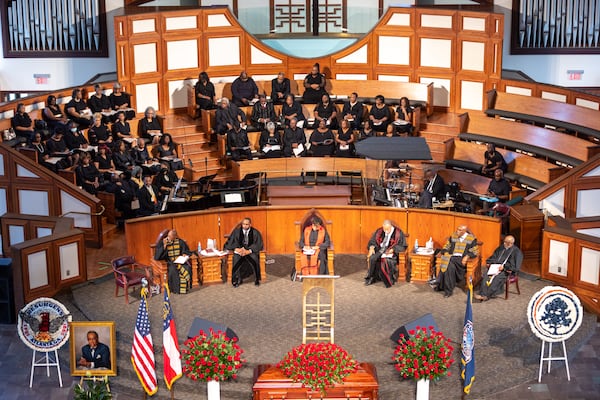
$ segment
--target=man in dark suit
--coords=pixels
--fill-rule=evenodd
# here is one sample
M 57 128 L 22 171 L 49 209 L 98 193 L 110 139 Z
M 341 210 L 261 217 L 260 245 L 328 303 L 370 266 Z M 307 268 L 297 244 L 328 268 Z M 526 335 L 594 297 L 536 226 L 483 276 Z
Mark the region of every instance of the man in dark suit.
M 138 196 L 139 203 L 138 216 L 148 216 L 153 214 L 159 211 L 160 197 L 160 192 L 158 188 L 152 184 L 152 176 L 147 175 L 143 177 L 144 184 L 138 191 Z
M 225 244 L 224 248 L 233 252 L 232 285 L 237 288 L 242 282 L 244 278 L 254 274 L 256 287 L 260 285 L 261 277 L 259 259 L 259 254 L 263 247 L 263 241 L 261 233 L 256 229 L 251 226 L 251 218 L 245 217 L 239 227 L 233 231 Z
M 419 201 L 419 208 L 432 208 L 432 204 L 433 198 L 436 198 L 438 201 L 445 198 L 446 188 L 445 183 L 442 177 L 438 175 L 435 171 L 431 169 L 426 169 L 425 174 L 426 184 L 424 185 L 424 189 L 420 196 Z
M 87 331 L 87 338 L 88 344 L 82 347 L 82 356 L 77 364 L 81 367 L 90 368 L 105 368 L 110 370 L 111 368 L 110 352 L 109 347 L 99 341 L 97 332 L 93 331 Z

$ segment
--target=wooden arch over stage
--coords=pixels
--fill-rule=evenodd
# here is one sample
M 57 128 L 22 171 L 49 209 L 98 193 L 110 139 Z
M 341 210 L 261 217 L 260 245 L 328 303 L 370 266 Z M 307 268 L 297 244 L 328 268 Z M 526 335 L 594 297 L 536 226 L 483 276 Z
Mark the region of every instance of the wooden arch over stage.
M 208 238 L 217 239 L 218 247 L 222 248 L 225 234 L 229 234 L 232 228 L 243 218 L 247 216 L 252 218 L 253 226 L 262 232 L 267 254 L 293 254 L 298 231 L 295 223 L 311 208 L 295 206 L 270 206 L 239 208 L 216 209 L 175 214 L 168 214 L 131 220 L 126 222 L 126 236 L 128 253 L 135 255 L 137 260 L 143 263 L 149 263 L 152 256 L 150 245 L 156 239 L 157 233 L 166 228 L 175 228 L 192 249 L 201 241 L 204 247 Z M 326 219 L 332 221 L 330 234 L 338 254 L 365 254 L 368 241 L 374 230 L 386 219 L 394 220 L 403 231 L 410 234 L 410 249 L 415 239 L 424 244 L 431 236 L 436 247 L 440 247 L 459 224 L 466 224 L 483 244 L 482 255 L 484 260 L 491 255 L 500 242 L 501 226 L 499 219 L 469 214 L 421 209 L 410 209 L 364 206 L 325 206 L 317 208 Z

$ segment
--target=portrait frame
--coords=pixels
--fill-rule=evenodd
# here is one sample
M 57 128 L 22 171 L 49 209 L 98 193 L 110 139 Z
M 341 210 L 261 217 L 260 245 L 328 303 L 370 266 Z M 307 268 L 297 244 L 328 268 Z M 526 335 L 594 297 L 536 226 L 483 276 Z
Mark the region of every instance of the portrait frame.
M 71 376 L 117 376 L 116 364 L 117 360 L 116 353 L 116 329 L 114 321 L 72 321 L 69 326 L 70 330 L 70 338 L 69 342 L 70 350 L 70 364 Z M 108 346 L 110 353 L 110 369 L 106 368 L 87 368 L 78 365 L 78 361 L 82 356 L 82 347 L 87 345 L 87 333 L 94 330 L 98 336 L 98 342 Z

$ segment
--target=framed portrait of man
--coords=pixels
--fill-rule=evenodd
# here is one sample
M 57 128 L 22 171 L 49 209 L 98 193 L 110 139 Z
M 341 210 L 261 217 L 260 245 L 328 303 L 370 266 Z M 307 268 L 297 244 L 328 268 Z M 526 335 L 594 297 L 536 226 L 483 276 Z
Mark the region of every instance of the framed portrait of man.
M 114 321 L 97 321 L 75 322 L 70 322 L 70 367 L 72 376 L 116 376 L 116 334 Z

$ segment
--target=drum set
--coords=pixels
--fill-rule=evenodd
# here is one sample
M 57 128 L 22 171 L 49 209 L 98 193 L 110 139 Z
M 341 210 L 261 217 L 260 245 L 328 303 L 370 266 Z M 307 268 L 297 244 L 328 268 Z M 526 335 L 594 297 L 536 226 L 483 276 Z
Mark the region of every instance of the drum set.
M 407 164 L 384 168 L 382 176 L 382 186 L 386 189 L 386 194 L 392 206 L 403 208 L 416 207 L 419 201 L 419 194 L 421 191 L 421 185 L 412 182 L 412 167 Z

